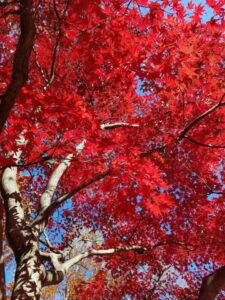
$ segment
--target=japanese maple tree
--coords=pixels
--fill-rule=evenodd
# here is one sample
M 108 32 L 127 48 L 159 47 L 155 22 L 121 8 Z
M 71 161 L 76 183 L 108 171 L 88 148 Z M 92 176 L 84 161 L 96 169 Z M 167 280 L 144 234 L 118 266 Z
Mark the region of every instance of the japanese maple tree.
M 0 1 L 1 44 L 0 119 L 1 217 L 0 240 L 0 299 L 6 299 L 5 290 L 3 249 L 4 231 L 16 260 L 16 271 L 12 299 L 40 299 L 42 288 L 59 284 L 71 276 L 75 281 L 67 281 L 70 299 L 215 299 L 225 285 L 224 198 L 225 101 L 224 73 L 224 4 L 222 0 L 207 0 L 205 5 L 175 0 L 140 0 L 134 1 L 110 0 L 33 0 L 8 1 Z M 89 258 L 97 266 L 93 275 L 86 279 L 76 275 L 76 266 L 84 260 L 86 264 Z M 209 8 L 213 14 L 207 21 L 204 15 Z

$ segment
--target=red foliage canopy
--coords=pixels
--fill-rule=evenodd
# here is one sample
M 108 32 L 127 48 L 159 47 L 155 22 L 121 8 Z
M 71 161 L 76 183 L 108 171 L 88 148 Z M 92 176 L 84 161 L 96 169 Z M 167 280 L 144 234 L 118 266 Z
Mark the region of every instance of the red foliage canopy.
M 83 226 L 102 231 L 105 247 L 113 247 L 123 244 L 138 244 L 147 249 L 145 255 L 123 254 L 107 258 L 103 269 L 88 287 L 80 285 L 80 299 L 84 299 L 89 291 L 94 299 L 123 299 L 164 299 L 196 299 L 201 281 L 204 276 L 225 263 L 224 222 L 224 205 L 223 201 L 225 176 L 224 166 L 225 132 L 224 62 L 223 1 L 210 0 L 205 7 L 189 2 L 186 8 L 180 0 L 147 1 L 101 0 L 51 1 L 33 1 L 36 30 L 35 43 L 29 60 L 29 79 L 17 95 L 16 102 L 1 134 L 0 157 L 1 168 L 18 163 L 21 169 L 21 189 L 28 204 L 37 207 L 39 196 L 51 171 L 50 158 L 59 161 L 69 153 L 75 153 L 75 158 L 61 180 L 57 193 L 61 194 L 97 174 L 109 169 L 111 174 L 73 198 L 72 210 L 64 210 L 64 222 L 52 220 L 49 227 L 65 229 L 66 233 L 60 247 L 72 240 L 79 234 L 79 228 Z M 2 15 L 0 19 L 1 29 L 1 70 L 0 91 L 3 95 L 11 80 L 12 64 L 20 27 L 19 17 L 13 12 L 19 8 L 17 3 L 9 5 L 0 4 Z M 209 20 L 203 22 L 202 18 L 210 6 L 215 15 Z M 76 147 L 82 140 L 86 141 L 82 154 L 77 156 Z M 110 272 L 116 283 L 109 285 L 106 279 Z M 20 150 L 20 161 L 16 162 L 14 156 Z

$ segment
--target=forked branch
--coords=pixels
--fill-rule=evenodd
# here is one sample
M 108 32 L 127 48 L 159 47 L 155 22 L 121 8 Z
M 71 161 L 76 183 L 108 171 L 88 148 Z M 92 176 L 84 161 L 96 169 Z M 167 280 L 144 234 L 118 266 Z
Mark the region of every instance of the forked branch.
M 61 262 L 62 256 L 53 252 L 47 253 L 40 252 L 41 256 L 46 258 L 50 260 L 53 267 L 54 267 L 54 271 L 50 273 L 49 272 L 48 284 L 46 281 L 46 285 L 59 283 L 60 276 L 61 276 L 61 280 L 63 280 L 63 276 L 68 272 L 71 267 L 79 262 L 84 259 L 93 256 L 100 256 L 111 255 L 115 253 L 126 251 L 134 251 L 138 253 L 139 254 L 144 254 L 146 250 L 146 249 L 140 246 L 136 245 L 131 245 L 133 246 L 127 246 L 115 248 L 105 249 L 93 249 L 89 251 L 85 251 L 84 253 L 79 254 L 72 258 L 64 262 Z M 57 282 L 53 282 L 56 278 Z M 54 274 L 55 274 L 55 278 L 54 278 Z
M 79 192 L 93 183 L 109 175 L 109 170 L 105 171 L 105 172 L 98 174 L 94 177 L 88 180 L 76 187 L 70 192 L 60 197 L 49 205 L 48 207 L 44 207 L 40 212 L 36 219 L 33 221 L 32 226 L 38 229 L 39 233 L 43 232 L 43 231 L 45 227 L 48 222 L 49 217 L 54 213 L 57 208 L 67 200 L 72 197 Z

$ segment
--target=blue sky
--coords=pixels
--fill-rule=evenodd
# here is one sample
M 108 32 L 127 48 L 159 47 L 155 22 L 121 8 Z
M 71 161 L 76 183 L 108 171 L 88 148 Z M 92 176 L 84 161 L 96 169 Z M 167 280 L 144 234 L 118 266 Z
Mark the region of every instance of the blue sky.
M 202 4 L 205 8 L 205 12 L 202 18 L 203 18 L 203 21 L 206 22 L 214 15 L 213 12 L 213 11 L 210 7 L 206 5 L 206 1 L 204 0 L 192 0 L 192 3 L 196 5 Z M 183 3 L 186 7 L 190 1 L 191 0 L 183 0 Z

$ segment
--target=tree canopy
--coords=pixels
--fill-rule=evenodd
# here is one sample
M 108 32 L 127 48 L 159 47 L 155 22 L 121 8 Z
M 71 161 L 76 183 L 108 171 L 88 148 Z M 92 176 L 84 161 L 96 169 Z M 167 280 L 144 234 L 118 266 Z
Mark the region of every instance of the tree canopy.
M 109 0 L 21 0 L 0 2 L 1 43 L 0 62 L 0 101 L 0 155 L 2 207 L 1 214 L 9 244 L 15 255 L 17 267 L 14 289 L 12 299 L 39 299 L 42 287 L 62 282 L 71 267 L 82 261 L 90 260 L 95 270 L 88 278 L 76 274 L 76 268 L 71 274 L 76 277 L 72 285 L 68 282 L 72 299 L 189 299 L 212 300 L 220 293 L 217 299 L 225 299 L 221 291 L 225 283 L 224 203 L 225 160 L 223 155 L 225 147 L 224 28 L 224 3 L 220 0 L 206 0 L 205 5 L 175 0 L 139 0 L 135 1 Z M 34 256 L 42 271 L 38 279 L 41 283 L 39 288 L 36 279 L 29 278 L 33 284 L 22 291 L 21 282 L 27 278 Z M 4 300 L 3 264 L 0 284 Z M 203 16 L 209 9 L 212 15 L 207 21 Z M 1 253 L 3 246 L 3 233 L 1 233 Z M 79 242 L 84 243 L 84 249 L 79 248 Z M 75 253 L 69 254 L 74 247 Z M 38 272 L 35 265 L 33 271 Z

